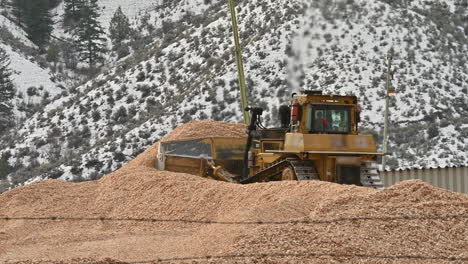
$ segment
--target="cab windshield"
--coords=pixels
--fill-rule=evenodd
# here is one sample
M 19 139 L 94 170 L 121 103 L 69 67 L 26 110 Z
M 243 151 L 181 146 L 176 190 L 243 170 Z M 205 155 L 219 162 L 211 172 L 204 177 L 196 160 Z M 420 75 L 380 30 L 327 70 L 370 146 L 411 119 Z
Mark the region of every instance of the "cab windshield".
M 307 117 L 306 126 L 308 130 L 312 133 L 318 133 L 341 134 L 346 134 L 350 133 L 350 107 L 346 106 L 314 105 L 307 105 Z

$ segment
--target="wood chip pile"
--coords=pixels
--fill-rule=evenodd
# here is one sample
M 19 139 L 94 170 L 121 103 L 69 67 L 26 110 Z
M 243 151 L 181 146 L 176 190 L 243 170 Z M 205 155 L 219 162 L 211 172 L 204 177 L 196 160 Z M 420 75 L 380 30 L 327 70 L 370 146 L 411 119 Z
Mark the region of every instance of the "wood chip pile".
M 100 263 L 139 262 L 163 260 L 173 263 L 468 263 L 468 216 L 468 200 L 468 196 L 436 188 L 417 180 L 403 182 L 383 191 L 316 181 L 282 182 L 242 185 L 213 181 L 190 175 L 155 170 L 153 166 L 157 148 L 153 146 L 125 167 L 95 182 L 73 183 L 55 180 L 42 182 L 15 189 L 0 195 L 0 217 L 18 218 L 43 217 L 59 217 L 59 220 L 0 220 L 0 263 Z M 167 139 L 223 135 L 234 130 L 227 125 L 216 134 L 217 125 L 213 122 L 190 123 L 191 129 L 184 132 L 184 127 L 176 129 Z M 198 134 L 198 125 L 213 124 L 212 128 Z M 235 125 L 238 131 L 242 137 L 242 125 Z
M 172 131 L 169 135 L 162 139 L 163 143 L 165 141 L 181 140 L 209 137 L 236 137 L 241 138 L 246 137 L 246 127 L 244 124 L 232 123 L 226 123 L 208 120 L 204 121 L 194 121 L 183 125 L 178 127 Z

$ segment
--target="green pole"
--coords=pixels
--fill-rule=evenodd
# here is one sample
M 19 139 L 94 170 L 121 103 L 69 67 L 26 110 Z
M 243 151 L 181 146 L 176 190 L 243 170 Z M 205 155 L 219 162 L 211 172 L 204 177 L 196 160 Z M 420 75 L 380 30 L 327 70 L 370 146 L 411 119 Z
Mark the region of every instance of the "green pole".
M 229 3 L 231 11 L 232 26 L 233 30 L 235 46 L 236 60 L 238 70 L 241 99 L 241 104 L 244 122 L 245 124 L 250 125 L 250 117 L 248 112 L 246 109 L 248 106 L 246 87 L 243 64 L 242 56 L 242 52 L 240 44 L 236 15 L 235 4 L 234 0 L 229 0 Z

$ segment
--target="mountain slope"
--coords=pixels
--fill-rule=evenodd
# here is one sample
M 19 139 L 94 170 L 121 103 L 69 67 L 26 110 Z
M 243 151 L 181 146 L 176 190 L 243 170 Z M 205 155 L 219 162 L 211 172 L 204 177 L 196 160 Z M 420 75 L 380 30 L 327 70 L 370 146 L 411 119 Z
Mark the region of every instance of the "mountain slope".
M 52 72 L 47 67 L 45 61 L 38 61 L 38 47 L 28 39 L 26 33 L 9 19 L 0 13 L 0 35 L 2 36 L 0 40 L 0 47 L 5 50 L 11 61 L 10 68 L 13 72 L 11 78 L 17 91 L 17 96 L 15 100 L 15 106 L 19 107 L 22 104 L 39 104 L 44 96 L 51 97 L 61 93 L 62 89 L 58 88 L 64 84 L 55 80 Z M 21 111 L 17 111 L 19 117 Z M 3 10 L 0 6 L 0 12 Z
M 458 6 L 452 1 L 452 7 L 433 1 L 413 1 L 409 7 L 394 1 L 387 1 L 391 5 L 378 1 L 361 2 L 356 0 L 351 6 L 340 2 L 334 5 L 324 2 L 314 2 L 308 15 L 309 19 L 303 22 L 307 25 L 298 35 L 293 48 L 304 73 L 305 86 L 311 88 L 322 88 L 326 91 L 344 94 L 355 94 L 359 96 L 364 110 L 364 126 L 376 129 L 382 126 L 386 75 L 387 53 L 392 50 L 394 58 L 393 64 L 396 69 L 394 84 L 398 95 L 392 98 L 391 117 L 392 122 L 390 140 L 394 167 L 433 166 L 445 166 L 466 164 L 468 144 L 466 131 L 467 117 L 468 71 L 466 64 L 467 37 L 459 23 L 458 16 L 453 15 Z M 453 21 L 440 20 L 441 17 L 453 16 Z
M 445 166 L 466 164 L 468 159 L 467 110 L 467 36 L 459 22 L 466 14 L 458 12 L 456 1 L 447 1 L 447 7 L 436 1 L 360 1 L 313 1 L 308 8 L 300 0 L 283 0 L 270 3 L 262 1 L 239 1 L 238 12 L 249 94 L 251 104 L 265 108 L 264 122 L 272 126 L 276 121 L 278 105 L 287 103 L 291 92 L 301 89 L 321 89 L 329 93 L 358 95 L 364 114 L 363 130 L 372 132 L 378 140 L 382 123 L 387 52 L 393 48 L 397 70 L 394 83 L 398 91 L 398 96 L 392 99 L 390 146 L 393 153 L 390 164 L 393 168 L 427 166 Z M 241 121 L 235 61 L 233 56 L 230 18 L 225 1 L 198 1 L 170 1 L 152 9 L 136 24 L 147 42 L 146 48 L 121 61 L 93 80 L 77 88 L 71 94 L 53 102 L 42 112 L 32 117 L 16 132 L 18 136 L 3 142 L 11 153 L 10 163 L 18 168 L 10 177 L 12 184 L 49 178 L 96 178 L 119 167 L 179 124 L 196 119 L 212 119 L 233 122 Z M 450 21 L 444 24 L 433 14 L 441 15 Z

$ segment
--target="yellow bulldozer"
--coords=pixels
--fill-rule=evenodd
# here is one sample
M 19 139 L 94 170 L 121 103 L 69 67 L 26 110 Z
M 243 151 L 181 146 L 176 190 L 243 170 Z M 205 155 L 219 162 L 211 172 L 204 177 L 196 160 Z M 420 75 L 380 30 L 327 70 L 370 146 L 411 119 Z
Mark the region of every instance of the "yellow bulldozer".
M 247 97 L 240 42 L 239 39 L 234 0 L 229 0 L 233 28 L 236 58 L 238 68 L 240 92 L 244 121 L 248 126 L 248 139 L 221 137 L 192 140 L 163 142 L 160 146 L 156 167 L 163 170 L 188 173 L 230 182 L 245 183 L 285 180 L 317 180 L 379 188 L 383 188 L 378 172 L 376 158 L 384 154 L 378 152 L 373 136 L 359 135 L 358 130 L 360 115 L 357 98 L 353 96 L 324 95 L 319 91 L 305 91 L 299 94 L 293 94 L 291 105 L 279 108 L 281 128 L 267 129 L 260 122 L 263 112 L 261 108 L 247 108 Z
M 245 183 L 286 180 L 318 180 L 378 188 L 384 188 L 378 173 L 376 158 L 384 154 L 378 152 L 373 136 L 358 134 L 358 124 L 361 118 L 356 96 L 323 95 L 320 91 L 305 91 L 299 94 L 294 94 L 290 106 L 281 106 L 279 117 L 282 127 L 269 129 L 264 127 L 260 122 L 263 112 L 262 108 L 249 108 L 250 116 L 250 124 L 247 129 L 248 139 L 223 137 L 213 137 L 194 140 L 172 141 L 161 143 L 158 156 L 157 168 L 177 172 L 183 172 L 230 182 Z

